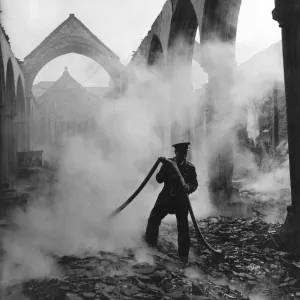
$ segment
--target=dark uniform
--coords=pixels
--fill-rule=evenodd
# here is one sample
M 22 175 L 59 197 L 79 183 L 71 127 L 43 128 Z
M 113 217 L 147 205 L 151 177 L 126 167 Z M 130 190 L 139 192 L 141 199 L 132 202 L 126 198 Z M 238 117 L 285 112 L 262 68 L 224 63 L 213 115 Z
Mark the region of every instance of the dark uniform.
M 190 245 L 188 217 L 188 205 L 181 195 L 182 192 L 178 189 L 178 182 L 174 182 L 174 179 L 168 174 L 165 166 L 163 165 L 157 174 L 156 179 L 158 183 L 164 182 L 164 186 L 158 197 L 149 217 L 146 232 L 145 239 L 148 244 L 155 247 L 158 239 L 159 227 L 163 218 L 167 216 L 167 214 L 175 214 L 177 219 L 178 237 L 178 252 L 180 257 L 188 257 Z M 185 181 L 189 188 L 189 194 L 193 193 L 197 189 L 198 185 L 196 170 L 194 165 L 190 162 L 186 160 L 182 160 L 184 161 L 177 165 Z M 175 157 L 170 160 L 176 161 Z

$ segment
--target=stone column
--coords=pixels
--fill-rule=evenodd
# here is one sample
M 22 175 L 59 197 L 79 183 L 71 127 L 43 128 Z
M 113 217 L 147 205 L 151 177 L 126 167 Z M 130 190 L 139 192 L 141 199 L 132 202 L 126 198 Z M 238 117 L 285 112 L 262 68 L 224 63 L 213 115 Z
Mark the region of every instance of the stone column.
M 300 0 L 276 0 L 273 12 L 273 19 L 277 21 L 282 30 L 282 39 L 283 59 L 286 99 L 289 154 L 290 177 L 291 195 L 292 201 L 291 205 L 287 207 L 287 215 L 285 223 L 279 236 L 278 241 L 283 249 L 287 251 L 293 251 L 300 254 L 300 84 Z
M 6 140 L 5 127 L 6 129 L 4 106 L 1 106 L 0 109 L 0 189 L 3 187 L 7 178 L 7 174 L 8 170 L 7 165 L 7 157 Z
M 212 201 L 216 204 L 221 204 L 225 201 L 230 199 L 232 195 L 233 155 L 233 145 L 235 130 L 235 126 L 234 117 L 232 113 L 232 101 L 231 90 L 233 79 L 233 75 L 236 65 L 234 51 L 234 46 L 220 43 L 208 43 L 202 47 L 202 67 L 207 72 L 209 79 L 206 85 L 206 143 L 208 182 L 209 191 Z
M 13 138 L 12 125 L 12 117 L 10 113 L 10 112 L 5 111 L 3 115 L 2 114 L 3 120 L 2 127 L 3 129 L 2 134 L 3 132 L 3 137 L 2 142 L 3 140 L 2 149 L 2 156 L 3 176 L 4 174 L 3 181 L 6 185 L 7 184 L 11 185 L 11 179 L 13 163 L 13 156 L 12 150 L 13 152 L 13 146 L 12 142 Z
M 32 97 L 31 93 L 30 95 L 28 94 L 25 99 L 26 99 L 26 115 L 25 119 L 26 125 L 26 130 L 24 130 L 26 134 L 25 141 L 26 146 L 26 150 L 28 151 L 30 150 L 30 146 L 31 140 L 30 142 L 31 126 L 31 105 Z

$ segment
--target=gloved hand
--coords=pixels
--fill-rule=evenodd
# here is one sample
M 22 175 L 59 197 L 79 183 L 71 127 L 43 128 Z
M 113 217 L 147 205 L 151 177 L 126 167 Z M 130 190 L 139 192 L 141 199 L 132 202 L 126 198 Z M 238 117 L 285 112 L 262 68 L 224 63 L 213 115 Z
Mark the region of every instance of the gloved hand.
M 189 185 L 187 184 L 186 184 L 182 186 L 183 191 L 187 193 L 189 193 L 190 189 Z

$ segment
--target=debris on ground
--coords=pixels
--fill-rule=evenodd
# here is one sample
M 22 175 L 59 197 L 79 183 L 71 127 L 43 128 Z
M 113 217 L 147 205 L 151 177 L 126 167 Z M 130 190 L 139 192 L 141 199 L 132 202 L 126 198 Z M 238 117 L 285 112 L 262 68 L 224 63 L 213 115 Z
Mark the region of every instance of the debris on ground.
M 190 261 L 186 266 L 179 262 L 176 252 L 176 230 L 174 225 L 163 225 L 161 231 L 161 239 L 159 251 L 150 252 L 156 264 L 152 265 L 146 262 L 137 264 L 134 254 L 135 249 L 128 249 L 122 254 L 105 253 L 101 252 L 97 256 L 81 258 L 73 257 L 63 257 L 58 259 L 57 263 L 63 271 L 61 278 L 54 278 L 46 280 L 32 280 L 22 284 L 22 293 L 28 300 L 51 299 L 160 299 L 168 300 L 178 299 L 234 299 L 249 300 L 253 294 L 271 300 L 300 299 L 300 261 L 298 257 L 266 246 L 270 239 L 270 233 L 278 232 L 281 224 L 269 224 L 257 218 L 250 221 L 243 218 L 229 218 L 220 217 L 201 220 L 199 225 L 208 241 L 217 248 L 223 248 L 225 252 L 225 261 L 215 261 L 213 254 L 198 243 L 194 232 L 191 227 L 191 238 L 192 248 Z M 16 285 L 6 289 L 6 299 L 10 300 L 9 296 L 15 290 Z
M 282 224 L 265 222 L 271 209 L 286 208 L 286 199 L 279 206 L 270 199 L 263 198 L 260 194 L 249 191 L 241 191 L 241 197 L 248 200 L 252 199 L 252 217 L 228 217 L 220 216 L 207 218 L 197 222 L 208 242 L 216 249 L 224 249 L 225 259 L 221 261 L 216 259 L 213 254 L 198 242 L 194 228 L 190 226 L 191 244 L 190 262 L 186 266 L 178 260 L 177 251 L 177 232 L 176 225 L 162 224 L 160 232 L 160 243 L 157 250 L 148 249 L 147 253 L 153 258 L 154 263 L 137 261 L 135 254 L 138 249 L 125 249 L 121 254 L 100 252 L 96 255 L 81 258 L 70 256 L 57 258 L 57 264 L 62 271 L 60 278 L 52 278 L 26 281 L 21 284 L 16 284 L 5 287 L 3 298 L 7 300 L 35 300 L 48 299 L 59 300 L 112 299 L 122 299 L 201 300 L 235 299 L 240 300 L 275 300 L 300 299 L 300 259 L 295 255 L 279 251 L 272 240 L 272 236 L 278 233 Z M 54 180 L 51 176 L 47 177 L 45 181 Z M 42 184 L 31 181 L 29 185 Z M 141 244 L 137 247 L 147 248 Z M 37 187 L 33 192 L 39 192 Z

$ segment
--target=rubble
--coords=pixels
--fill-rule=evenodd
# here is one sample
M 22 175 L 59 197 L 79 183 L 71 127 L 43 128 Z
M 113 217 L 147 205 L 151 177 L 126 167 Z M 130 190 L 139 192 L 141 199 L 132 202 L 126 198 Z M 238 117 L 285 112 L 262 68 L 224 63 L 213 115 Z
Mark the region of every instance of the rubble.
M 258 218 L 252 219 L 219 217 L 201 220 L 199 224 L 207 240 L 217 248 L 223 248 L 225 252 L 225 260 L 216 262 L 212 253 L 199 245 L 192 227 L 191 232 L 192 249 L 190 263 L 185 267 L 177 258 L 176 245 L 172 242 L 176 241 L 175 226 L 162 225 L 159 251 L 150 252 L 155 260 L 155 266 L 147 263 L 136 263 L 134 256 L 134 249 L 127 249 L 123 254 L 101 253 L 96 257 L 79 258 L 75 257 L 63 257 L 56 261 L 63 270 L 61 278 L 29 281 L 23 284 L 23 295 L 31 300 L 46 299 L 160 299 L 168 300 L 178 299 L 234 299 L 249 300 L 251 295 L 259 295 L 265 299 L 279 300 L 290 299 L 300 299 L 300 260 L 295 255 L 279 251 L 273 247 L 269 232 L 278 232 L 280 224 L 268 224 Z M 9 299 L 9 288 L 5 299 Z
M 252 198 L 252 218 L 216 216 L 200 220 L 198 224 L 208 242 L 216 248 L 224 250 L 225 260 L 217 260 L 211 252 L 198 242 L 195 231 L 191 224 L 190 232 L 191 236 L 191 251 L 189 264 L 185 265 L 178 260 L 177 251 L 177 232 L 176 225 L 163 224 L 160 233 L 160 243 L 157 251 L 149 250 L 148 254 L 154 258 L 154 264 L 135 260 L 136 249 L 126 249 L 120 254 L 99 252 L 96 256 L 83 258 L 75 257 L 57 257 L 57 263 L 62 271 L 61 277 L 27 281 L 6 287 L 4 298 L 8 300 L 19 299 L 35 300 L 46 299 L 60 300 L 111 299 L 147 299 L 180 300 L 203 299 L 220 300 L 226 299 L 249 300 L 258 299 L 269 300 L 300 299 L 300 259 L 295 255 L 283 252 L 277 249 L 272 239 L 272 235 L 279 232 L 282 223 L 269 223 L 264 220 L 268 217 L 269 208 L 265 201 L 259 201 L 260 195 L 248 191 L 248 199 Z M 142 243 L 138 247 L 146 248 Z

